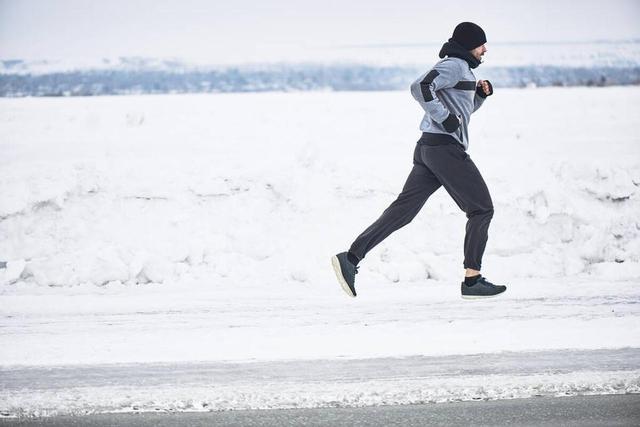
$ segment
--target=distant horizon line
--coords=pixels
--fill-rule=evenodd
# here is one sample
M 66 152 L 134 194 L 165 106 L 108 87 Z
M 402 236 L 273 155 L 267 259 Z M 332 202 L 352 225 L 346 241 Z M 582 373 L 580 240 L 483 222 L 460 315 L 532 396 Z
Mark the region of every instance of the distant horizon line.
M 488 41 L 487 44 L 494 45 L 547 45 L 570 44 L 598 44 L 619 43 L 623 43 L 627 44 L 640 42 L 640 37 L 636 38 L 624 39 L 596 39 L 583 41 L 571 40 L 547 41 L 537 41 L 533 40 L 523 41 L 515 41 L 511 42 L 507 41 L 495 41 L 497 42 Z M 352 44 L 338 45 L 333 47 L 340 48 L 364 48 L 387 47 L 408 47 L 431 46 L 439 46 L 446 42 L 446 40 L 441 42 L 399 43 L 382 43 Z
M 146 56 L 135 54 L 121 54 L 110 56 L 88 56 L 84 55 L 61 57 L 22 58 L 12 57 L 6 58 L 0 57 L 0 62 L 32 62 L 69 61 L 86 60 L 93 61 L 139 59 L 154 59 L 164 61 L 174 61 L 181 62 L 187 65 L 190 63 L 202 63 L 210 60 L 204 57 L 200 58 L 185 56 Z M 514 46 L 518 45 L 522 46 L 533 45 L 564 45 L 611 44 L 613 43 L 628 44 L 640 43 L 640 38 L 633 38 L 629 39 L 601 39 L 582 41 L 569 41 L 565 40 L 557 41 L 538 41 L 488 42 L 487 44 L 491 45 Z M 413 43 L 386 43 L 354 44 L 315 46 L 313 48 L 324 49 L 349 49 L 402 48 L 431 47 L 441 46 L 444 42 L 429 42 Z M 281 62 L 287 60 L 283 58 L 274 62 Z

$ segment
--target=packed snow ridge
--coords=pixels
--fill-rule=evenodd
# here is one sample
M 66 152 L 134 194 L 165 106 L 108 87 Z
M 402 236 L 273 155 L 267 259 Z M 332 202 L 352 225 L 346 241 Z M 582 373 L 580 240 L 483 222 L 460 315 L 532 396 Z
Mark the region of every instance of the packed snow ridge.
M 0 289 L 40 286 L 55 287 L 189 283 L 205 280 L 213 284 L 316 284 L 326 279 L 328 256 L 346 247 L 396 197 L 408 172 L 420 114 L 406 92 L 332 93 L 104 97 L 61 103 L 62 99 L 4 100 L 1 105 L 4 154 L 0 171 L 0 262 Z M 636 88 L 503 90 L 490 99 L 473 120 L 470 153 L 487 181 L 496 208 L 485 258 L 486 268 L 521 277 L 591 277 L 607 280 L 627 280 L 640 278 L 640 172 L 639 139 L 633 128 L 640 90 Z M 415 220 L 372 251 L 362 266 L 372 281 L 407 282 L 457 277 L 461 272 L 465 217 L 442 188 L 430 200 Z M 555 105 L 562 114 L 548 112 L 549 105 Z

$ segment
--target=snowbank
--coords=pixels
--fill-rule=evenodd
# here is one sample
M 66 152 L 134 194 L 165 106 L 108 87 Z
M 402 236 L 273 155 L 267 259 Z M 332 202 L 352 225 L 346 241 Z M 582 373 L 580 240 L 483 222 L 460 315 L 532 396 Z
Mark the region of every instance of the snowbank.
M 0 132 L 3 136 L 0 180 L 0 260 L 8 263 L 0 272 L 0 290 L 39 286 L 70 287 L 88 283 L 96 286 L 174 283 L 186 286 L 205 280 L 210 286 L 276 286 L 317 285 L 327 280 L 328 256 L 345 248 L 395 198 L 409 169 L 420 113 L 405 92 L 102 97 L 79 99 L 0 99 Z M 640 279 L 640 138 L 635 130 L 640 87 L 518 90 L 501 90 L 473 117 L 470 154 L 487 180 L 496 209 L 484 262 L 488 277 L 578 277 L 612 281 Z M 362 268 L 361 278 L 377 282 L 420 282 L 428 278 L 452 280 L 461 274 L 465 216 L 441 188 L 412 223 L 371 251 Z

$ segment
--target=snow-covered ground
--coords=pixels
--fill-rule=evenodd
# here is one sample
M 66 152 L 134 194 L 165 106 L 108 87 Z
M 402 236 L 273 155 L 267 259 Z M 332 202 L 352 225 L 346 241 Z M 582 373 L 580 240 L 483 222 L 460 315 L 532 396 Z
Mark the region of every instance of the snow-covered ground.
M 638 392 L 639 372 L 627 363 L 640 345 L 640 197 L 639 87 L 501 89 L 472 117 L 470 154 L 488 183 L 496 210 L 483 263 L 485 276 L 510 288 L 501 299 L 471 303 L 459 299 L 465 217 L 443 189 L 435 193 L 415 220 L 374 249 L 364 261 L 357 279 L 358 298 L 347 298 L 336 282 L 328 257 L 344 249 L 396 197 L 409 171 L 421 113 L 408 92 L 287 93 L 0 99 L 0 262 L 8 262 L 0 272 L 0 363 L 5 379 L 13 372 L 44 366 L 101 364 L 288 361 L 463 355 L 515 352 L 616 349 L 630 348 L 616 368 L 600 362 L 595 368 L 504 375 L 494 393 L 479 397 L 502 398 L 511 390 L 563 390 L 563 384 L 591 384 L 574 392 Z M 64 413 L 78 407 L 61 401 L 79 392 L 76 383 L 59 401 L 37 388 L 16 388 L 0 379 L 4 413 L 40 413 L 52 403 Z M 325 405 L 336 400 L 336 390 L 318 377 L 301 405 Z M 122 409 L 109 393 L 122 393 L 118 387 L 87 395 L 82 407 L 104 410 Z M 451 375 L 454 393 L 446 398 L 473 398 L 479 375 Z M 259 407 L 263 383 L 237 394 L 236 407 Z M 413 402 L 402 381 L 384 385 L 396 402 Z M 209 393 L 209 409 L 229 409 L 229 399 L 216 407 L 216 388 L 201 387 L 197 393 Z M 436 396 L 439 382 L 422 381 L 417 388 Z M 377 390 L 373 383 L 360 382 L 353 390 Z M 158 401 L 170 401 L 171 387 Z M 188 389 L 179 391 L 180 399 L 188 399 Z

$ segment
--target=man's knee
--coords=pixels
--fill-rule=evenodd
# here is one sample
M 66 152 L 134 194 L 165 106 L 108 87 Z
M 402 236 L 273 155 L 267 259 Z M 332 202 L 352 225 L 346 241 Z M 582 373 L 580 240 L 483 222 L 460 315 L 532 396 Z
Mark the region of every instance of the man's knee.
M 494 214 L 494 208 L 492 205 L 489 209 L 488 207 L 486 214 L 488 218 L 492 218 Z
M 491 220 L 494 214 L 494 206 L 490 205 L 486 207 L 476 208 L 471 210 L 467 212 L 467 218 L 477 217 L 480 218 L 487 220 Z

